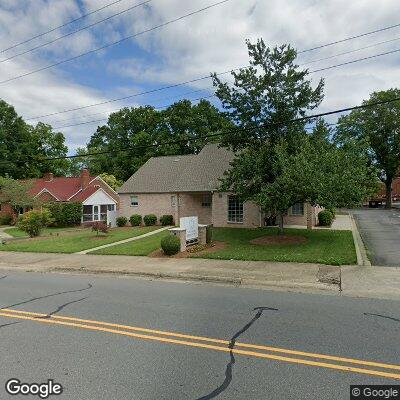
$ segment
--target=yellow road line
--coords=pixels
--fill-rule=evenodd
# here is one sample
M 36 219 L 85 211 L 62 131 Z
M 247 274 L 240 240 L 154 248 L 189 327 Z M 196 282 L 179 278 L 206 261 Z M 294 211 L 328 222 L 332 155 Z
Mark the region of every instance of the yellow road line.
M 367 361 L 322 354 L 306 352 L 282 348 L 236 342 L 235 344 L 235 348 L 240 347 L 281 353 L 306 357 L 328 360 L 373 367 L 397 370 L 400 370 L 400 365 L 396 365 L 371 361 Z M 196 336 L 164 331 L 150 329 L 132 326 L 118 324 L 72 317 L 61 316 L 53 315 L 52 319 L 86 323 L 98 325 L 102 325 L 108 327 L 119 328 L 128 330 L 180 338 L 229 345 L 230 341 L 227 340 Z M 0 309 L 1 312 L 7 312 L 26 315 L 30 315 L 38 317 L 45 317 L 47 314 L 8 309 Z
M 232 351 L 233 353 L 243 355 L 292 363 L 331 369 L 340 371 L 370 375 L 400 380 L 400 374 L 372 370 L 347 366 L 314 361 L 281 356 L 238 349 L 234 348 L 234 349 L 201 343 L 173 339 L 169 338 L 146 335 L 101 327 L 97 326 L 81 324 L 70 322 L 59 321 L 51 319 L 43 319 L 15 314 L 5 313 L 0 312 L 0 316 L 17 319 L 28 320 L 40 323 L 68 326 L 83 329 L 104 332 L 143 339 L 192 347 L 214 350 L 224 352 L 228 352 Z

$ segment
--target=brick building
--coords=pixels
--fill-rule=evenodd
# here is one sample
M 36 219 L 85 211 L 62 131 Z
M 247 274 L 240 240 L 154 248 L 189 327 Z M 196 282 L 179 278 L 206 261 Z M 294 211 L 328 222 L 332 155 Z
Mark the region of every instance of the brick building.
M 234 156 L 232 152 L 215 144 L 210 144 L 205 146 L 198 155 L 168 156 L 151 158 L 133 175 L 128 179 L 118 191 L 120 198 L 120 215 L 129 217 L 133 214 L 145 215 L 153 213 L 159 217 L 165 214 L 174 216 L 175 221 L 179 221 L 179 217 L 198 216 L 201 224 L 212 224 L 217 227 L 257 227 L 264 226 L 266 222 L 265 216 L 257 205 L 252 202 L 241 203 L 232 193 L 218 191 L 220 180 L 229 168 Z M 316 225 L 319 208 L 312 207 L 308 204 L 299 203 L 294 205 L 289 209 L 284 221 L 285 225 L 307 225 L 307 215 L 309 224 Z

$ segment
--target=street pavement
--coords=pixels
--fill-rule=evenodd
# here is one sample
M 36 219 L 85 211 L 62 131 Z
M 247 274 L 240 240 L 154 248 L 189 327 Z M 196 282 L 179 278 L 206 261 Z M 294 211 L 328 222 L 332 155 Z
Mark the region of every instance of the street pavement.
M 380 266 L 385 266 L 400 267 L 400 210 L 370 209 L 360 209 L 352 211 L 362 238 L 366 246 L 373 265 Z
M 399 301 L 360 299 L 330 295 L 288 293 L 205 284 L 164 282 L 121 277 L 10 272 L 0 270 L 0 399 L 27 398 L 6 395 L 4 385 L 9 378 L 17 378 L 24 382 L 43 382 L 51 378 L 64 387 L 63 395 L 51 398 L 87 400 L 114 399 L 194 399 L 349 399 L 350 384 L 400 384 L 400 311 Z M 17 313 L 9 309 L 45 315 Z M 323 355 L 341 357 L 337 359 L 323 358 Z M 372 361 L 391 365 L 367 364 Z M 268 350 L 251 345 L 269 346 Z M 362 360 L 357 363 L 342 358 Z M 104 322 L 126 326 L 105 325 Z

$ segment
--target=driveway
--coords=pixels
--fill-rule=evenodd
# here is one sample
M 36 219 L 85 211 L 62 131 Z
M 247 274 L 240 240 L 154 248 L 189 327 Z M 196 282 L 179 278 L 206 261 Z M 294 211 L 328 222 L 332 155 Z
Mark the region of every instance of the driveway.
M 400 210 L 367 209 L 352 211 L 357 223 L 358 228 L 366 246 L 373 265 L 382 266 L 392 266 L 400 267 Z

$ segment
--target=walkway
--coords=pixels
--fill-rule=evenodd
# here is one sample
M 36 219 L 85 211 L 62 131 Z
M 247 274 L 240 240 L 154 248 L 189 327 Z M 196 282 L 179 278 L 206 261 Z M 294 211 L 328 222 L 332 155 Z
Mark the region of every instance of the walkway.
M 0 228 L 0 239 L 11 239 L 14 237 L 10 235 L 3 230 L 9 228 L 7 227 L 5 228 Z
M 92 248 L 75 253 L 76 254 L 86 254 L 102 249 L 134 241 L 142 239 L 146 237 L 154 235 L 163 231 L 172 228 L 169 226 L 167 226 L 147 233 L 139 236 L 137 236 L 119 241 Z

